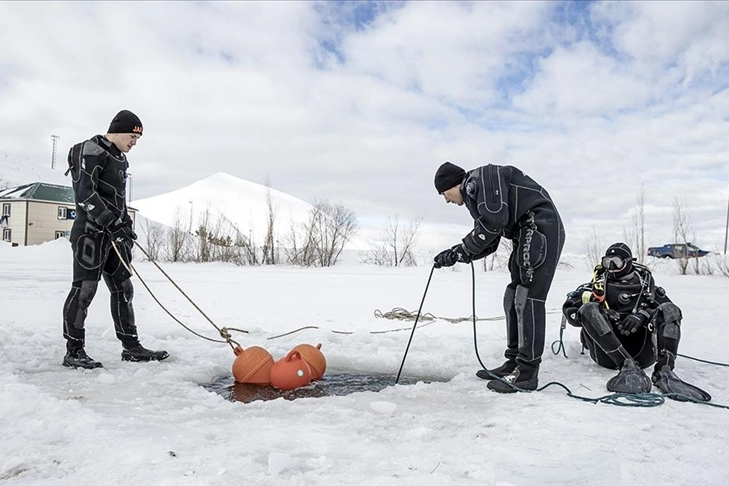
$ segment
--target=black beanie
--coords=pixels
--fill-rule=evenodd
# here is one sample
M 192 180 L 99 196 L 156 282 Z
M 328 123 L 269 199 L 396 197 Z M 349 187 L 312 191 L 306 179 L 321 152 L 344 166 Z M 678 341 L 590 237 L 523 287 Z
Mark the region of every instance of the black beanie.
M 112 120 L 107 133 L 133 133 L 142 136 L 143 127 L 139 118 L 133 113 L 127 110 L 122 110 Z
M 437 170 L 434 181 L 436 190 L 440 194 L 451 188 L 460 184 L 466 176 L 464 169 L 449 162 L 445 162 Z
M 622 258 L 625 262 L 631 261 L 633 257 L 630 247 L 624 243 L 613 243 L 606 251 L 605 256 L 609 256 L 616 255 Z

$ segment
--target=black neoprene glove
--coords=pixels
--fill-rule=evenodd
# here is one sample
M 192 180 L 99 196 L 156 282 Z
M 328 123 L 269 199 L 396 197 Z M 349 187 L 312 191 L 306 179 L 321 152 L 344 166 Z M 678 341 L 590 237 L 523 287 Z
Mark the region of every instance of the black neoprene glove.
M 461 243 L 439 253 L 434 259 L 434 264 L 435 268 L 448 267 L 455 265 L 457 262 L 470 263 L 471 259 Z
M 109 230 L 112 236 L 112 240 L 118 243 L 124 243 L 131 244 L 133 240 L 137 240 L 137 235 L 132 229 L 130 225 L 124 223 L 118 220 L 112 224 Z
M 641 310 L 636 313 L 633 313 L 629 315 L 617 326 L 621 333 L 625 335 L 629 335 L 636 332 L 645 325 L 651 315 L 646 310 Z

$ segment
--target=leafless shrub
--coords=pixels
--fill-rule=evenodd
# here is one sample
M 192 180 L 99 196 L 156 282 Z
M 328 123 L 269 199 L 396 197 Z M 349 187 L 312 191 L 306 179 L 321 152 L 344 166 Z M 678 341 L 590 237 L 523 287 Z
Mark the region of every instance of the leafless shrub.
M 248 236 L 243 235 L 236 226 L 236 244 L 241 250 L 241 256 L 243 264 L 252 265 L 258 265 L 260 261 L 258 250 L 252 230 Z
M 591 271 L 600 260 L 605 250 L 603 246 L 599 232 L 596 228 L 593 228 L 591 233 L 585 242 L 586 264 Z
M 146 250 L 150 260 L 155 261 L 159 260 L 159 258 L 165 245 L 165 229 L 161 224 L 145 219 L 144 223 L 141 228 L 146 238 Z
M 181 208 L 176 209 L 172 226 L 167 230 L 166 239 L 166 248 L 165 255 L 167 260 L 173 262 L 189 261 L 190 257 L 191 236 L 189 232 L 190 226 L 183 221 Z
M 674 214 L 673 223 L 674 242 L 686 245 L 692 241 L 694 236 L 691 219 L 686 210 L 680 198 L 674 194 L 673 201 Z M 687 270 L 689 265 L 690 259 L 688 252 L 674 256 L 679 271 L 681 275 L 687 274 Z M 695 269 L 698 271 L 698 258 L 697 256 Z
M 196 244 L 194 259 L 197 262 L 202 263 L 211 261 L 211 245 L 210 236 L 215 234 L 217 228 L 211 228 L 211 214 L 209 206 L 200 215 L 197 224 L 197 228 L 194 233 L 196 237 Z
M 355 213 L 340 203 L 332 205 L 325 201 L 315 203 L 315 208 L 319 208 L 319 214 L 322 215 L 318 218 L 319 232 L 318 258 L 320 266 L 330 266 L 335 264 L 342 252 L 346 243 L 355 235 L 358 229 L 358 223 Z
M 501 238 L 496 252 L 482 259 L 482 266 L 484 271 L 491 271 L 507 267 L 510 254 L 513 248 L 513 243 L 509 240 L 505 238 Z
M 373 243 L 373 247 L 368 253 L 364 263 L 371 263 L 382 266 L 416 266 L 417 264 L 414 254 L 415 249 L 419 236 L 420 225 L 422 221 L 422 217 L 412 221 L 404 228 L 401 227 L 399 214 L 395 214 L 394 218 L 388 218 L 388 222 L 379 239 Z
M 632 226 L 626 230 L 624 228 L 624 236 L 625 240 L 631 248 L 634 256 L 639 263 L 643 264 L 646 258 L 645 235 L 645 214 L 644 210 L 645 200 L 645 188 L 642 187 L 637 199 L 637 205 L 632 215 Z
M 331 204 L 326 201 L 320 201 L 313 204 L 309 217 L 306 223 L 302 225 L 294 225 L 285 239 L 284 250 L 288 263 L 296 265 L 311 266 L 330 266 L 336 263 L 345 245 L 357 231 L 358 227 L 356 214 L 341 204 Z
M 214 216 L 209 208 L 201 216 L 195 233 L 197 237 L 197 246 L 196 261 L 201 262 L 218 261 L 243 265 L 257 265 L 260 261 L 256 245 L 252 235 L 247 237 L 243 235 L 239 228 L 223 214 L 219 212 Z
M 267 179 L 266 183 L 267 189 L 267 216 L 266 223 L 267 227 L 262 248 L 262 262 L 265 264 L 277 264 L 277 255 L 275 241 L 275 224 L 277 213 L 276 209 L 274 205 L 271 193 L 270 183 Z
M 712 269 L 711 275 L 712 274 L 716 273 L 721 276 L 729 279 L 729 256 L 717 253 L 713 253 L 704 257 L 704 258 L 708 267 Z

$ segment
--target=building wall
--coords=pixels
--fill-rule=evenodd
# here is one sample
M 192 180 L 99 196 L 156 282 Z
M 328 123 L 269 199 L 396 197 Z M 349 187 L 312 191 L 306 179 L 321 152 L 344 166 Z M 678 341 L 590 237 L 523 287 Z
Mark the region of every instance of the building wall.
M 28 201 L 29 213 L 26 245 L 33 245 L 39 244 L 56 239 L 56 232 L 62 232 L 64 237 L 69 238 L 71 229 L 73 223 L 73 219 L 59 219 L 59 208 L 65 208 L 66 212 L 76 210 L 73 204 L 36 201 Z
M 19 245 L 36 245 L 62 237 L 69 238 L 74 219 L 62 219 L 59 215 L 59 208 L 65 208 L 67 214 L 75 209 L 75 204 L 28 200 L 2 200 L 0 204 L 0 215 L 1 217 L 3 204 L 10 204 L 10 216 L 7 220 L 7 226 L 0 227 L 0 239 L 3 235 L 3 229 L 7 228 L 11 230 L 11 238 L 10 242 Z M 136 222 L 136 211 L 128 211 L 132 221 Z
M 0 230 L 0 239 L 3 239 L 4 229 L 10 229 L 11 233 L 11 238 L 10 242 L 20 245 L 25 245 L 25 226 L 27 210 L 27 201 L 23 200 L 4 200 L 0 202 L 0 218 L 5 204 L 10 204 L 10 215 L 8 219 L 6 225 L 1 225 Z

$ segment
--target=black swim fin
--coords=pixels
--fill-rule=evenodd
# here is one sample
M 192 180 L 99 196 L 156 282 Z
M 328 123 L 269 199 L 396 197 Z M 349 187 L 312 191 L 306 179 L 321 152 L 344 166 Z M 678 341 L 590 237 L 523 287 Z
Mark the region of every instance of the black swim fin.
M 659 370 L 655 370 L 652 376 L 653 383 L 667 396 L 678 401 L 711 401 L 711 395 L 701 389 L 682 380 L 671 370 L 669 366 L 665 365 Z

